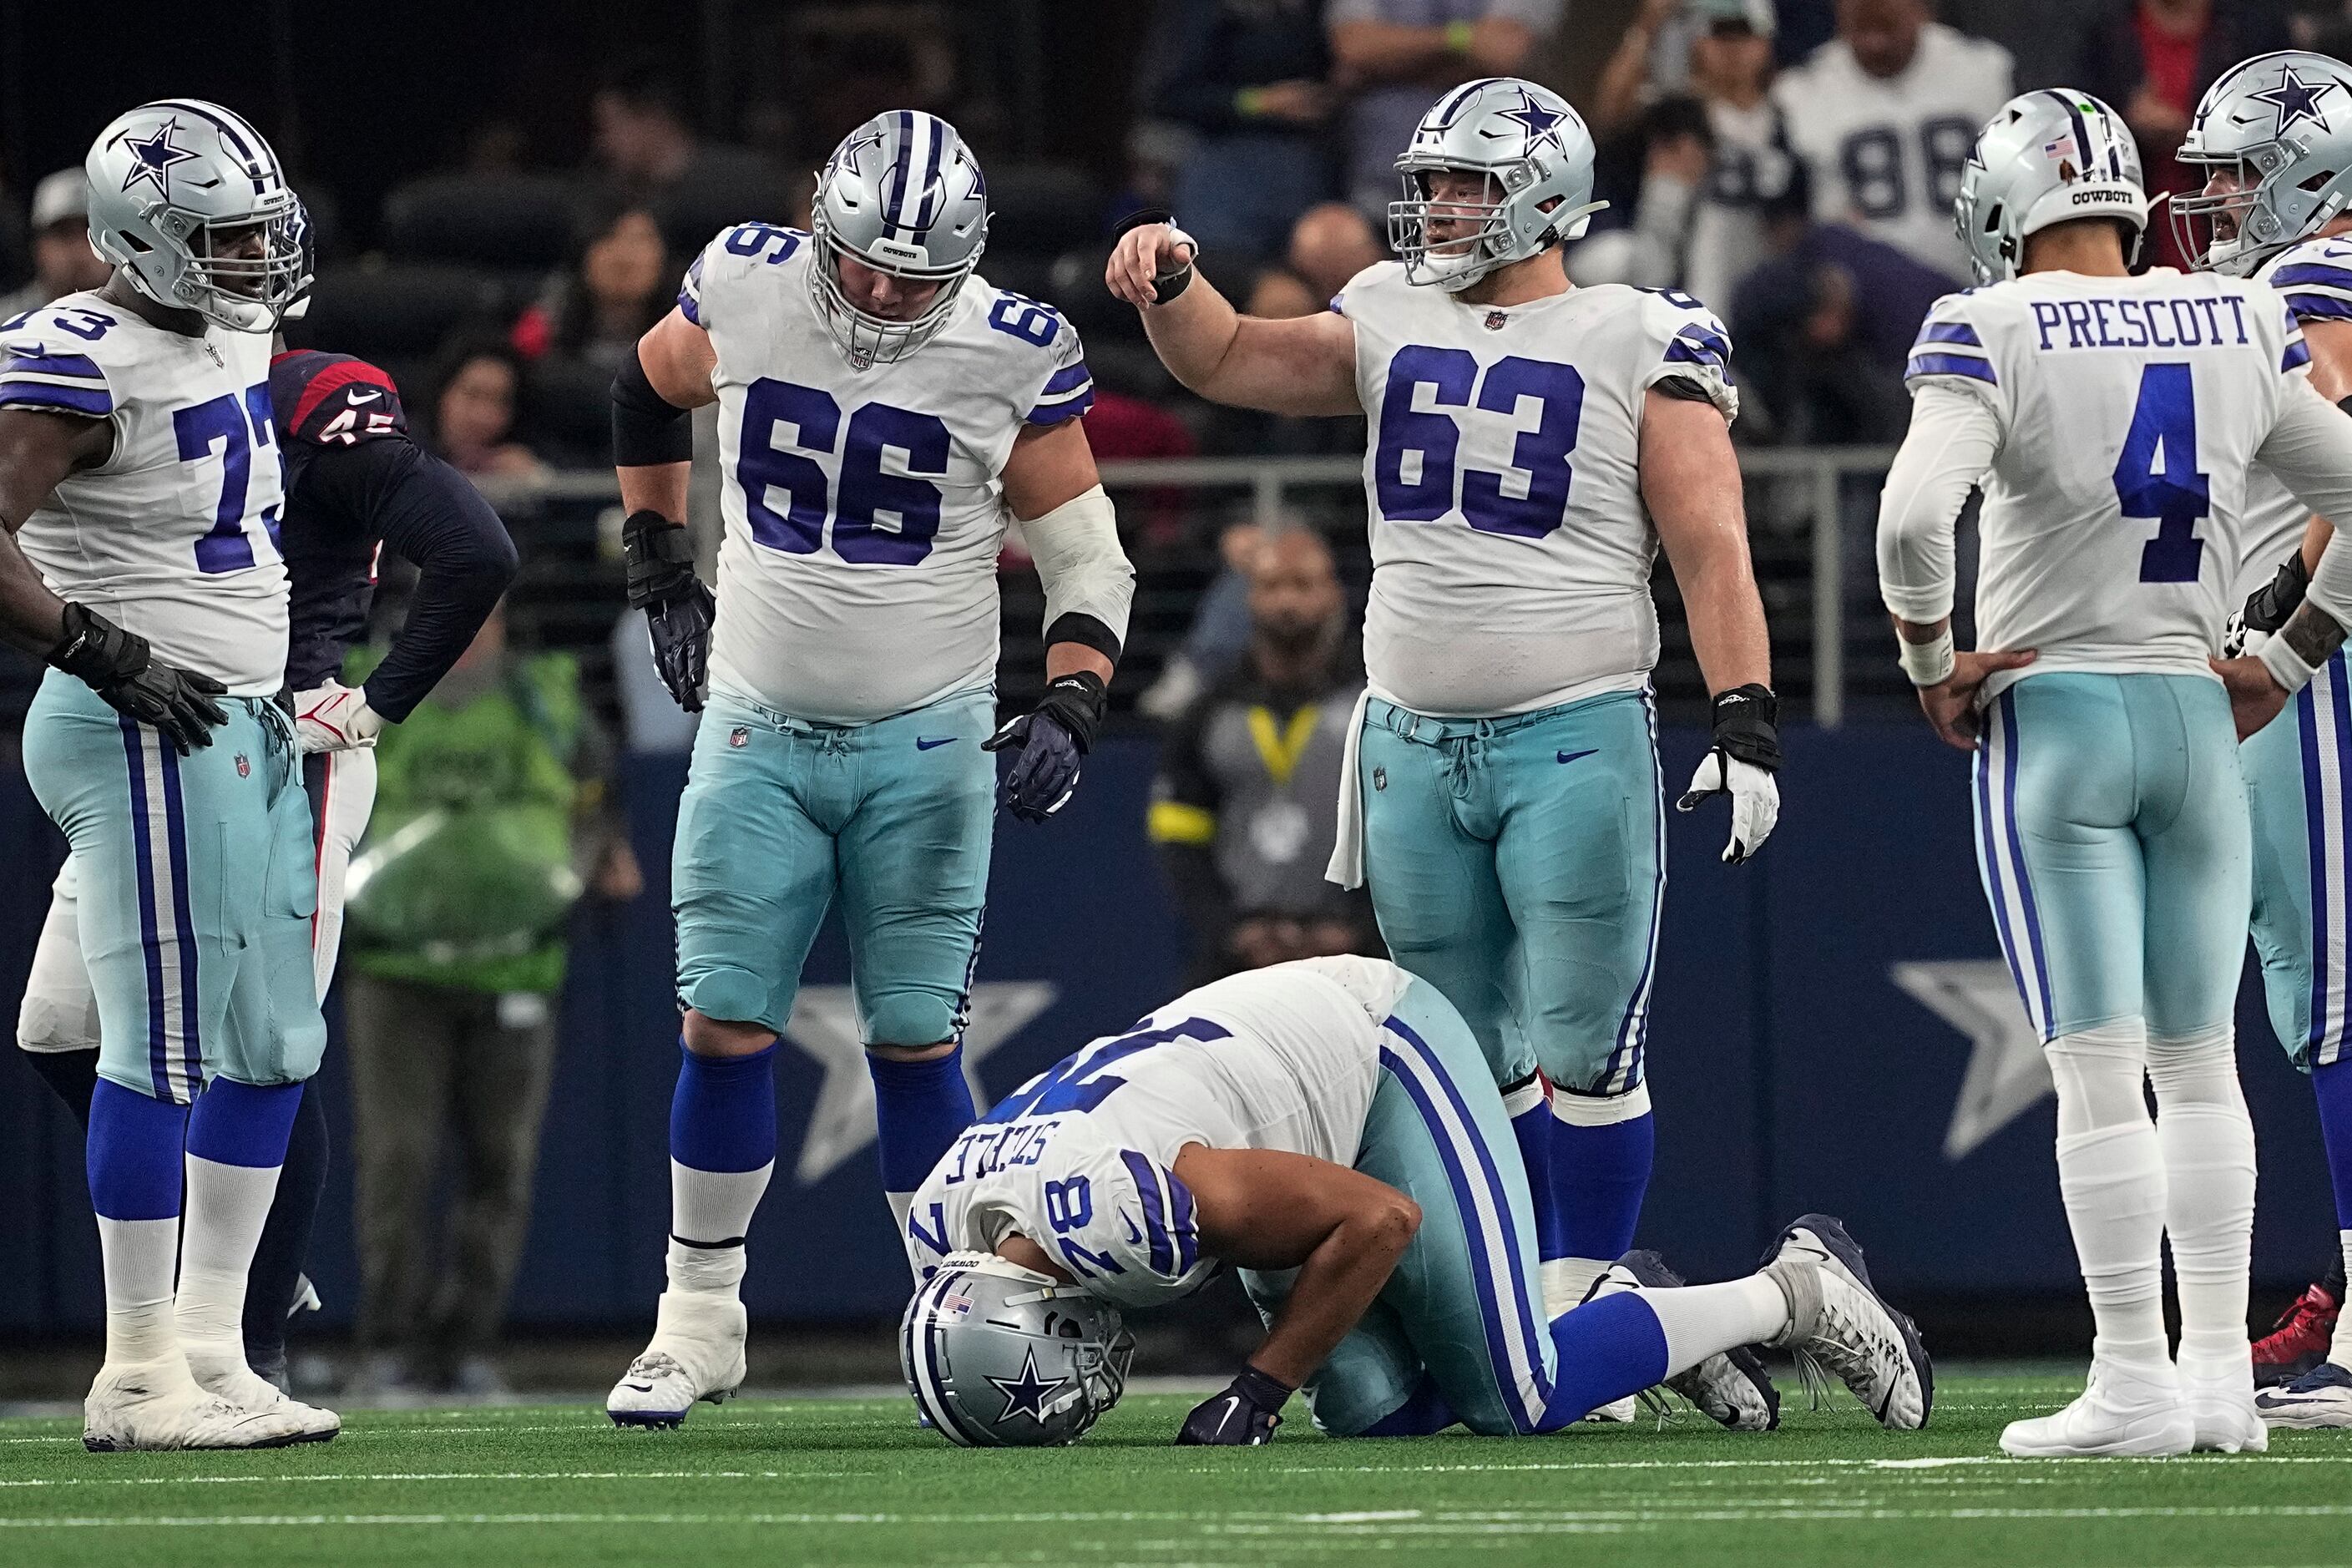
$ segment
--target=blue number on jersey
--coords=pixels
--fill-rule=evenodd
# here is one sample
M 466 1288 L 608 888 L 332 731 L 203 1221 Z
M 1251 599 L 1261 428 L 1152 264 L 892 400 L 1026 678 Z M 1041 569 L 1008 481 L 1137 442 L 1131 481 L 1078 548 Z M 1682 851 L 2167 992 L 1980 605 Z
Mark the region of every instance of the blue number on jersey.
M 2210 514 L 2210 479 L 2198 465 L 2195 407 L 2191 367 L 2185 363 L 2161 363 L 2144 367 L 2137 405 L 2113 478 L 2122 514 L 2127 519 L 2156 519 L 2158 531 L 2144 547 L 2139 579 L 2143 583 L 2194 583 L 2200 576 L 2205 542 L 2195 535 L 2196 524 Z M 2159 473 L 2154 467 L 2160 454 L 2165 468 Z
M 1375 459 L 1375 490 L 1383 519 L 1393 521 L 1428 521 L 1454 510 L 1459 479 L 1459 510 L 1473 530 L 1523 538 L 1540 538 L 1562 525 L 1573 470 L 1568 460 L 1578 438 L 1585 384 L 1573 366 L 1509 355 L 1486 368 L 1482 383 L 1476 359 L 1466 350 L 1409 344 L 1392 356 L 1383 400 Z M 1520 433 L 1514 446 L 1513 463 L 1526 493 L 1516 497 L 1506 494 L 1506 476 L 1480 469 L 1456 474 L 1459 429 L 1454 416 L 1438 409 L 1472 405 L 1474 386 L 1478 408 L 1515 416 L 1521 398 L 1534 398 L 1539 409 L 1537 428 Z M 1416 410 L 1412 405 L 1421 386 L 1430 387 L 1432 410 Z
M 1041 347 L 1051 344 L 1061 329 L 1061 319 L 1051 306 L 1008 291 L 1001 291 L 1001 297 L 991 310 L 988 319 L 991 327 Z
M 1209 1020 L 1187 1019 L 1164 1028 L 1139 1031 L 1094 1044 L 1050 1069 L 1033 1084 L 1001 1101 L 982 1121 L 991 1123 L 1009 1122 L 1019 1119 L 1092 1110 L 1127 1081 L 1104 1070 L 1125 1058 L 1154 1046 L 1183 1040 L 1203 1043 L 1231 1037 L 1231 1029 Z
M 844 560 L 864 563 L 914 564 L 927 558 L 940 523 L 941 493 L 929 477 L 945 477 L 951 437 L 942 420 L 881 404 L 862 405 L 848 417 L 845 440 L 840 405 L 830 393 L 763 376 L 746 388 L 735 476 L 741 489 L 752 537 L 759 543 L 783 552 L 807 554 L 820 548 L 829 511 L 834 520 L 834 549 Z M 842 458 L 838 495 L 833 495 L 825 470 L 809 452 L 833 456 L 839 446 Z M 886 447 L 904 452 L 906 474 L 886 472 L 883 460 Z M 778 449 L 772 439 L 780 423 L 794 426 L 793 451 Z M 784 491 L 785 508 L 780 513 L 768 499 L 772 490 Z M 878 525 L 877 514 L 896 517 L 896 528 Z
M 216 443 L 220 444 L 223 465 L 222 484 L 214 526 L 195 542 L 194 557 L 200 573 L 217 574 L 252 568 L 257 562 L 244 526 L 252 448 L 268 447 L 273 442 L 270 395 L 267 382 L 247 388 L 242 401 L 226 394 L 173 413 L 173 425 L 180 459 L 192 462 L 210 457 Z M 279 527 L 275 507 L 264 510 L 262 520 L 274 545 L 278 542 Z
M 758 223 L 748 223 L 737 226 L 726 237 L 725 247 L 730 253 L 746 257 L 757 255 L 765 247 L 769 252 L 763 258 L 771 265 L 781 263 L 794 254 L 803 237 L 800 231 Z

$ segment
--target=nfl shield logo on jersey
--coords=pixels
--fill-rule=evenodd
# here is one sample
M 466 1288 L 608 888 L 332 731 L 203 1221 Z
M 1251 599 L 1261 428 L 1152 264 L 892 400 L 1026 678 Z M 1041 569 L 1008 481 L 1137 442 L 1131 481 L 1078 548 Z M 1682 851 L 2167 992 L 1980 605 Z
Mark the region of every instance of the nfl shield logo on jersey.
M 1506 311 L 1499 310 L 1490 310 L 1484 318 L 1484 327 L 1489 331 L 1499 331 L 1507 324 L 1508 318 Z
M 240 778 L 249 777 L 251 770 L 248 758 L 246 754 L 240 753 L 235 757 L 235 765 Z

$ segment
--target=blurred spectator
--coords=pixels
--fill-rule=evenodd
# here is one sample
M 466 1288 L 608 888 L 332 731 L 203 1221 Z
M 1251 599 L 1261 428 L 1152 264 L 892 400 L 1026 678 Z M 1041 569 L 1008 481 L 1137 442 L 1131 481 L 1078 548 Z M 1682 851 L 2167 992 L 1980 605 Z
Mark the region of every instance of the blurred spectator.
M 33 277 L 26 284 L 0 299 L 0 319 L 41 307 L 66 294 L 98 288 L 108 281 L 112 268 L 92 250 L 88 239 L 87 182 L 83 170 L 77 166 L 49 174 L 36 186 L 31 205 Z
M 1346 196 L 1385 230 L 1387 206 L 1401 192 L 1393 163 L 1409 143 L 1414 128 L 1444 89 L 1478 77 L 1522 75 L 1536 47 L 1559 23 L 1566 0 L 1328 0 L 1326 14 L 1336 66 L 1334 85 L 1359 93 L 1349 112 Z
M 1384 258 L 1386 252 L 1381 237 L 1359 209 L 1345 203 L 1332 202 L 1318 205 L 1301 215 L 1290 234 L 1286 254 L 1289 269 L 1307 284 L 1318 309 L 1324 309 L 1359 272 Z
M 1693 98 L 1679 95 L 1654 101 L 1642 114 L 1633 138 L 1640 158 L 1639 184 L 1629 192 L 1622 180 L 1596 180 L 1596 191 L 1608 190 L 1601 227 L 1570 249 L 1566 260 L 1572 279 L 1577 284 L 1622 283 L 1643 288 L 1667 288 L 1680 283 L 1695 205 L 1710 166 L 1713 134 L 1704 106 Z
M 1320 129 L 1334 105 L 1328 85 L 1329 52 L 1320 18 L 1321 0 L 1163 0 L 1159 41 L 1164 61 L 1150 102 L 1154 114 L 1194 132 L 1192 147 L 1175 171 L 1172 207 L 1206 250 L 1240 258 L 1264 258 L 1277 252 L 1297 216 L 1328 193 L 1332 184 Z
M 548 290 L 519 318 L 510 333 L 511 343 L 528 359 L 553 356 L 609 375 L 635 351 L 637 339 L 667 312 L 677 298 L 677 283 L 658 226 L 643 208 L 607 211 L 592 227 L 573 268 L 553 279 Z
M 668 191 L 688 184 L 759 186 L 774 179 L 767 162 L 748 149 L 703 142 L 690 128 L 677 85 L 656 67 L 639 65 L 621 70 L 595 93 L 591 102 L 595 153 L 614 194 L 625 205 L 644 207 Z
M 527 476 L 543 471 L 545 466 L 529 447 L 513 438 L 523 375 L 522 359 L 510 343 L 494 337 L 459 336 L 439 353 L 427 375 L 424 436 L 429 447 L 461 471 L 473 476 Z
M 1966 255 L 1953 231 L 1951 215 L 1965 164 L 1979 130 L 2011 94 L 2011 60 L 2006 50 L 1932 20 L 1928 0 L 1838 0 L 1838 37 L 1781 76 L 1772 89 L 1792 149 L 1806 168 L 1814 218 L 1850 226 L 1867 237 L 1895 247 L 1958 285 L 1969 275 Z
M 1603 137 L 1630 126 L 1643 109 L 1662 97 L 1688 89 L 1691 43 L 1705 26 L 1703 14 L 1710 8 L 1693 0 L 1642 0 L 1596 83 L 1590 122 L 1596 136 Z M 1770 0 L 1762 0 L 1769 15 Z
M 457 667 L 404 723 L 387 728 L 376 749 L 379 777 L 373 823 L 351 869 L 345 1000 L 354 1111 L 355 1220 L 362 1280 L 356 1331 L 363 1385 L 382 1393 L 437 1384 L 481 1397 L 504 1389 L 492 1352 L 528 1226 L 539 1131 L 555 1049 L 554 1009 L 566 966 L 568 914 L 582 894 L 623 901 L 642 892 L 642 877 L 610 793 L 611 749 L 583 704 L 577 665 L 568 653 L 520 657 L 507 647 L 504 607 L 495 611 Z M 455 1131 L 457 1173 L 446 1263 L 429 1233 L 445 1125 Z
M 1796 172 L 1779 108 L 1768 98 L 1773 72 L 1774 11 L 1769 0 L 1696 0 L 1691 10 L 1706 24 L 1690 41 L 1690 85 L 1705 104 L 1713 141 L 1707 177 L 1695 209 L 1680 286 L 1721 312 L 1729 310 L 1738 283 L 1767 256 L 1766 209 L 1790 195 Z
M 1347 726 L 1363 682 L 1359 655 L 1346 626 L 1345 600 L 1328 546 L 1310 529 L 1292 525 L 1265 536 L 1246 563 L 1251 638 L 1245 661 L 1184 715 L 1165 741 L 1148 823 L 1191 934 L 1190 983 L 1300 957 L 1380 951 L 1366 895 L 1346 893 L 1323 879 L 1336 837 L 1336 812 Z
M 1287 267 L 1276 266 L 1259 270 L 1250 285 L 1243 309 L 1247 315 L 1268 320 L 1293 319 L 1313 315 L 1327 307 L 1316 298 L 1313 288 Z
M 2218 5 L 2211 0 L 2108 0 L 2087 29 L 2067 85 L 2093 94 L 2119 110 L 2135 132 L 2150 195 L 2201 184 L 2174 159 L 2199 99 L 2218 77 L 2241 59 L 2288 45 L 2282 21 L 2254 5 Z M 2168 222 L 2152 221 L 2144 257 L 2156 264 L 2186 266 Z

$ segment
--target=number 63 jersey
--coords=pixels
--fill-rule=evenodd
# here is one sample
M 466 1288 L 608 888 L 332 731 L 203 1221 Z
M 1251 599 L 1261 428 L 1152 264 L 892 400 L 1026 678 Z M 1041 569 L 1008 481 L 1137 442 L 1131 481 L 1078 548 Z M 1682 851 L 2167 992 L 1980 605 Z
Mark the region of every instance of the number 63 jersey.
M 105 462 L 68 476 L 25 522 L 18 542 L 54 593 L 91 607 L 150 641 L 157 658 L 220 679 L 236 696 L 268 696 L 284 683 L 289 632 L 288 580 L 279 549 L 282 472 L 268 384 L 270 335 L 209 327 L 200 338 L 166 331 L 93 292 L 73 294 L 0 325 L 0 405 L 104 420 L 112 426 L 113 448 Z
M 2159 268 L 2133 279 L 2042 273 L 1944 298 L 1931 311 L 1914 347 L 1906 375 L 1914 388 L 1936 384 L 1972 394 L 1993 412 L 2000 440 L 1984 489 L 1976 609 L 1979 648 L 2039 650 L 2034 671 L 2184 673 L 2210 679 L 2248 530 L 2249 471 L 2309 362 L 2308 350 L 2281 296 L 2260 281 Z
M 687 273 L 679 310 L 707 331 L 717 355 L 724 523 L 711 668 L 713 683 L 803 721 L 865 724 L 993 682 L 1001 617 L 994 570 L 1006 528 L 1000 476 L 1023 425 L 1052 426 L 1084 414 L 1093 396 L 1077 335 L 1051 308 L 968 278 L 945 328 L 905 358 L 854 370 L 813 306 L 806 268 L 819 263 L 817 247 L 803 232 L 748 223 L 715 238 Z
M 1658 653 L 1658 625 L 1649 586 L 1657 540 L 1640 492 L 1641 431 L 1648 388 L 1671 380 L 1735 417 L 1728 336 L 1719 321 L 1691 296 L 1603 284 L 1506 308 L 1469 304 L 1436 288 L 1409 284 L 1400 264 L 1383 262 L 1356 276 L 1333 305 L 1354 324 L 1358 392 L 1370 426 L 1365 471 L 1375 568 L 1363 634 L 1367 673 L 1374 692 L 1419 714 L 1486 718 L 1531 710 L 1606 692 L 1643 689 Z

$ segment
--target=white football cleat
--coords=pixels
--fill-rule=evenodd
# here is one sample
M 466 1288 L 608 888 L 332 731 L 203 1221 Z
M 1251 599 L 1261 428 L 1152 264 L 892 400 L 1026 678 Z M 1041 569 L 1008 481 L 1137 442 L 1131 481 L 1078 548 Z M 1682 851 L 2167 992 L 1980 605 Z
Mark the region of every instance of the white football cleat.
M 1640 1406 L 1637 1395 L 1624 1398 L 1594 1407 L 1584 1415 L 1583 1421 L 1594 1424 L 1631 1424 L 1638 1420 Z
M 695 1401 L 720 1404 L 734 1394 L 747 1374 L 745 1353 L 747 1311 L 739 1299 L 712 1292 L 670 1290 L 658 1299 L 656 1330 L 646 1351 L 635 1359 L 607 1398 L 607 1414 L 616 1425 L 660 1428 L 678 1428 Z
M 1915 1430 L 1926 1426 L 1934 1404 L 1932 1366 L 1913 1321 L 1886 1304 L 1871 1284 L 1862 1252 L 1837 1218 L 1811 1213 L 1790 1224 L 1766 1256 L 1762 1271 L 1780 1284 L 1791 1307 L 1791 1322 L 1769 1345 L 1791 1352 L 1808 1382 L 1816 1382 L 1822 1371 L 1836 1376 L 1888 1430 Z
M 2094 1357 L 2084 1394 L 2051 1415 L 2011 1422 L 2004 1430 L 1999 1446 L 2012 1458 L 2168 1457 L 2188 1454 L 2198 1445 L 2198 1425 L 2181 1394 L 2178 1375 L 2168 1364 L 2160 1369 L 2120 1366 Z
M 168 1357 L 143 1363 L 110 1363 L 102 1368 L 85 1402 L 84 1447 L 92 1452 L 276 1447 L 321 1439 L 309 1430 L 310 1423 L 293 1413 L 310 1408 L 289 1402 L 254 1409 L 209 1394 L 193 1379 L 184 1357 L 175 1352 Z
M 331 1440 L 341 1430 L 339 1414 L 295 1400 L 271 1382 L 253 1372 L 244 1359 L 241 1342 L 224 1354 L 192 1349 L 185 1354 L 189 1370 L 199 1388 L 227 1404 L 255 1413 L 275 1413 L 299 1424 L 300 1435 L 294 1441 L 320 1442 Z
M 2294 1429 L 2352 1428 L 2352 1371 L 2332 1362 L 2325 1362 L 2284 1385 L 2257 1391 L 2253 1401 L 2262 1419 L 2270 1426 Z
M 2183 1355 L 2177 1365 L 2182 1400 L 2194 1427 L 2193 1451 L 2231 1453 L 2265 1453 L 2269 1436 L 2262 1411 L 2255 1402 L 2250 1347 L 2230 1360 L 2208 1363 Z

